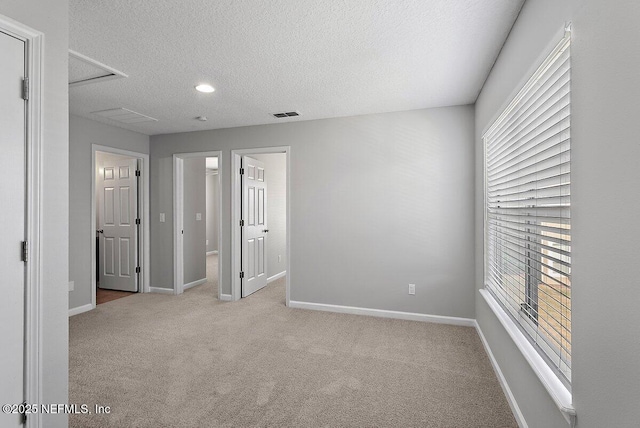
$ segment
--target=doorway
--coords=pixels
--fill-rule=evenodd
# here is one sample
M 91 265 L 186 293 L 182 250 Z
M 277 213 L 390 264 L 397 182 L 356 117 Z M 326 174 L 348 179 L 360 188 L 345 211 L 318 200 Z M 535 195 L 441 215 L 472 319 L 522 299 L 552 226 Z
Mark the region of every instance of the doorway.
M 219 227 L 221 214 L 221 207 L 219 202 L 221 193 L 219 181 L 219 161 L 218 157 L 206 157 L 205 160 L 205 205 L 205 224 L 206 237 L 205 241 L 206 257 L 206 280 L 213 285 L 217 294 L 218 290 L 218 284 L 220 280 L 218 276 L 219 256 L 219 239 L 220 231 Z
M 138 293 L 149 292 L 149 242 L 148 155 L 109 147 L 92 145 L 92 211 L 91 216 L 93 241 L 92 246 L 92 306 Z
M 234 300 L 246 297 L 264 287 L 269 283 L 284 277 L 285 285 L 285 304 L 289 306 L 290 296 L 290 197 L 290 147 L 280 147 L 240 150 L 232 150 L 232 168 L 233 172 L 232 187 L 232 265 L 233 269 L 232 282 L 232 294 Z
M 178 295 L 191 288 L 204 284 L 212 285 L 214 297 L 224 300 L 221 290 L 221 279 L 222 264 L 218 261 L 223 257 L 221 245 L 221 217 L 222 195 L 220 170 L 222 154 L 218 151 L 208 152 L 174 154 L 174 294 Z

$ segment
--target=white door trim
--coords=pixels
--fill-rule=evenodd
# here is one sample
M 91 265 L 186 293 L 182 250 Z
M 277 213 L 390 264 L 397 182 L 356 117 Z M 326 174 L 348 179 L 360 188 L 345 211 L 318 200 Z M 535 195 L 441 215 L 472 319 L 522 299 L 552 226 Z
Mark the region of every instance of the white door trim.
M 218 263 L 218 298 L 222 300 L 222 260 L 223 255 L 222 246 L 222 197 L 221 176 L 224 170 L 224 166 L 222 151 L 205 151 L 207 152 L 183 153 L 175 153 L 173 156 L 173 212 L 174 226 L 173 247 L 174 259 L 173 263 L 174 269 L 173 294 L 177 295 L 183 293 L 184 289 L 184 273 L 182 237 L 181 233 L 183 221 L 184 199 L 184 171 L 183 169 L 184 159 L 190 158 L 209 157 L 218 157 L 218 163 L 219 167 L 217 176 L 218 184 L 218 207 L 221 215 L 218 216 L 218 252 L 219 256 Z
M 42 98 L 44 77 L 43 62 L 44 34 L 3 15 L 0 15 L 0 30 L 24 41 L 26 45 L 26 69 L 30 84 L 29 99 L 27 103 L 27 140 L 26 144 L 27 154 L 26 164 L 27 170 L 27 241 L 29 245 L 29 260 L 26 271 L 25 320 L 25 402 L 30 403 L 42 403 L 42 381 L 43 377 L 42 362 L 42 330 L 43 314 L 42 287 L 41 283 L 43 269 L 41 241 L 42 219 L 42 162 L 41 158 L 43 125 L 42 114 Z M 42 427 L 42 421 L 39 414 L 31 414 L 27 420 L 26 427 Z
M 95 242 L 96 220 L 96 197 L 95 193 L 96 183 L 96 152 L 102 152 L 127 156 L 134 158 L 140 159 L 142 164 L 141 171 L 142 185 L 139 189 L 138 199 L 142 196 L 142 211 L 143 241 L 140 247 L 142 254 L 141 260 L 142 264 L 141 268 L 142 280 L 140 283 L 139 292 L 144 293 L 150 292 L 150 222 L 149 185 L 150 181 L 149 176 L 149 154 L 142 153 L 105 146 L 92 144 L 91 167 L 91 235 L 92 239 L 91 246 L 91 273 L 92 295 L 91 307 L 95 310 L 96 304 L 96 293 L 97 289 L 96 278 L 96 253 Z
M 231 277 L 232 285 L 232 301 L 240 300 L 241 294 L 241 280 L 239 276 L 241 268 L 241 250 L 242 246 L 240 232 L 241 204 L 241 181 L 239 172 L 241 163 L 241 157 L 244 155 L 267 154 L 272 153 L 284 153 L 286 157 L 286 268 L 286 305 L 289 306 L 290 300 L 290 258 L 291 226 L 290 204 L 291 193 L 290 189 L 291 185 L 291 146 L 278 146 L 250 149 L 240 149 L 231 151 L 232 177 L 231 195 L 232 209 L 231 224 L 232 236 L 231 244 L 232 262 L 232 273 Z

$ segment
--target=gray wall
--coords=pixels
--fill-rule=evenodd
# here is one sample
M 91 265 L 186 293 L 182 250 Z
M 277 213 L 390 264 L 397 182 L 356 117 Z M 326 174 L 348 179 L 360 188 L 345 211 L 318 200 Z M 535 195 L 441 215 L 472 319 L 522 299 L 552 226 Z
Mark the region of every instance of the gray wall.
M 95 239 L 95 234 L 91 229 L 91 162 L 91 146 L 94 144 L 149 154 L 149 137 L 145 135 L 104 124 L 77 116 L 71 115 L 69 119 L 69 147 L 68 154 L 71 167 L 69 174 L 69 238 L 69 280 L 75 282 L 74 291 L 69 292 L 69 308 L 79 307 L 91 303 L 91 279 L 94 274 L 91 270 L 91 246 Z
M 207 252 L 218 251 L 219 217 L 219 187 L 218 182 L 219 176 L 217 172 L 213 173 L 208 171 L 206 178 L 206 238 L 208 242 L 206 249 Z
M 267 219 L 269 231 L 267 241 L 267 276 L 271 277 L 286 270 L 286 154 L 282 153 L 270 154 L 252 155 L 252 157 L 265 163 L 265 174 L 267 186 Z M 278 262 L 279 255 L 281 256 Z
M 206 249 L 205 245 L 206 235 L 206 196 L 205 187 L 206 177 L 205 158 L 191 158 L 184 160 L 184 218 L 183 223 L 184 231 L 183 246 L 184 284 L 188 284 L 206 277 Z M 200 220 L 196 220 L 196 215 L 200 213 Z M 152 269 L 154 264 L 152 260 Z
M 223 293 L 230 293 L 231 284 L 230 231 L 230 149 L 291 145 L 291 273 L 291 300 L 474 318 L 473 279 L 474 272 L 473 221 L 473 135 L 474 109 L 471 105 L 383 114 L 155 136 L 151 137 L 152 213 L 167 212 L 167 221 L 159 224 L 156 213 L 152 215 L 152 281 L 155 286 L 170 288 L 172 275 L 172 153 L 222 150 L 220 169 L 223 195 L 221 264 L 225 268 L 222 283 Z M 408 283 L 417 283 L 416 296 L 408 296 Z
M 41 353 L 43 365 L 42 403 L 68 403 L 68 253 L 68 228 L 69 224 L 68 205 L 69 190 L 68 181 L 68 0 L 3 0 L 0 13 L 43 33 L 45 38 L 43 71 L 42 121 L 43 125 L 41 166 L 43 178 L 41 198 L 42 221 L 41 252 L 43 267 L 40 281 L 43 317 L 41 321 L 42 332 Z M 67 415 L 42 415 L 43 426 L 55 428 L 67 426 Z
M 540 54 L 558 40 L 565 20 L 573 22 L 572 63 L 572 357 L 573 400 L 577 411 L 577 426 L 581 428 L 637 426 L 640 415 L 640 368 L 640 342 L 638 338 L 640 290 L 637 284 L 640 273 L 640 247 L 637 243 L 640 235 L 638 188 L 640 170 L 637 166 L 640 155 L 638 114 L 640 51 L 637 47 L 640 4 L 634 1 L 603 2 L 594 0 L 574 0 L 565 2 L 539 0 L 527 1 L 476 104 L 476 286 L 482 287 L 482 221 L 483 209 L 481 133 L 523 82 L 526 73 L 540 58 Z M 568 427 L 542 386 L 482 298 L 476 295 L 477 320 L 485 334 L 530 427 Z

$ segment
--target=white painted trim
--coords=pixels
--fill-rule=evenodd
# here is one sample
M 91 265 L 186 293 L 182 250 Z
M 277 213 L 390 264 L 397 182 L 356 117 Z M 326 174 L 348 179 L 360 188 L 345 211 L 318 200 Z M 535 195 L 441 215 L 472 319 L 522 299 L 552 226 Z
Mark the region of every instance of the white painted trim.
M 221 189 L 221 176 L 224 171 L 224 164 L 222 151 L 209 151 L 205 152 L 181 153 L 173 153 L 173 214 L 174 222 L 173 245 L 173 266 L 174 270 L 173 293 L 177 295 L 182 293 L 185 288 L 181 286 L 184 282 L 184 260 L 182 241 L 183 235 L 179 232 L 182 230 L 184 202 L 184 187 L 183 182 L 184 178 L 183 163 L 184 159 L 190 158 L 207 157 L 218 157 L 219 173 L 217 174 L 218 188 Z M 223 260 L 219 260 L 218 267 L 218 295 L 222 296 Z M 222 205 L 222 192 L 218 191 L 218 205 L 221 215 L 218 216 L 218 230 L 222 232 L 222 212 L 224 208 Z M 218 233 L 218 248 L 222 249 L 222 233 Z M 224 254 L 220 254 L 220 259 L 223 259 Z
M 232 169 L 231 192 L 231 208 L 232 214 L 231 219 L 232 241 L 231 239 L 232 271 L 231 277 L 232 287 L 232 295 L 234 301 L 239 300 L 241 295 L 241 280 L 239 276 L 241 269 L 241 241 L 239 224 L 241 215 L 241 182 L 239 172 L 241 161 L 241 156 L 245 155 L 256 154 L 283 153 L 286 155 L 286 266 L 286 272 L 290 272 L 291 254 L 291 178 L 291 146 L 279 146 L 277 147 L 267 147 L 251 149 L 240 149 L 231 151 L 231 165 Z M 286 275 L 286 305 L 290 306 L 290 275 Z
M 286 276 L 287 271 L 286 270 L 272 276 L 267 279 L 267 283 L 269 283 Z
M 233 301 L 233 296 L 230 294 L 220 294 L 219 296 L 219 300 L 222 301 Z
M 26 267 L 25 292 L 25 399 L 27 403 L 42 403 L 43 364 L 42 351 L 43 310 L 44 306 L 42 288 L 43 264 L 41 238 L 42 222 L 42 199 L 43 167 L 42 163 L 43 125 L 42 111 L 44 88 L 44 48 L 45 38 L 44 34 L 6 16 L 0 14 L 0 30 L 24 41 L 26 45 L 26 73 L 30 81 L 30 98 L 27 102 L 26 165 L 27 177 L 26 190 L 27 194 L 26 229 L 26 239 L 29 244 L 29 252 L 30 260 Z M 26 423 L 27 428 L 42 426 L 42 420 L 39 414 L 31 414 Z
M 291 250 L 291 181 L 291 156 L 290 147 L 286 147 L 286 153 L 286 224 L 286 261 L 285 272 L 290 272 Z M 288 307 L 290 303 L 291 286 L 290 275 L 286 275 L 285 294 L 285 303 Z
M 207 282 L 207 278 L 206 277 L 186 284 L 184 284 L 183 289 L 184 290 L 203 284 Z
M 95 193 L 96 183 L 96 153 L 101 152 L 132 157 L 140 160 L 142 184 L 139 189 L 142 194 L 142 210 L 143 241 L 140 247 L 142 254 L 142 284 L 138 287 L 140 293 L 144 293 L 149 292 L 151 272 L 150 253 L 150 169 L 149 154 L 120 149 L 108 146 L 92 144 L 91 167 L 91 235 L 92 239 L 91 244 L 91 275 L 92 299 L 91 303 L 95 308 L 97 287 L 96 280 L 96 253 L 95 242 L 96 220 L 96 197 Z M 141 195 L 137 195 L 140 200 Z
M 218 254 L 218 250 L 214 250 L 212 251 L 206 252 L 206 254 L 207 256 L 212 255 Z
M 92 304 L 86 304 L 81 306 L 73 308 L 71 308 L 70 307 L 68 316 L 70 317 L 76 315 L 93 310 L 96 306 Z
M 173 194 L 173 223 L 174 237 L 173 241 L 174 249 L 174 278 L 173 291 L 176 296 L 183 292 L 183 286 L 184 282 L 183 275 L 184 265 L 183 242 L 183 189 L 183 159 L 174 154 L 173 157 L 173 181 L 174 185 Z
M 567 421 L 572 427 L 575 425 L 576 411 L 572 403 L 572 396 L 569 391 L 539 353 L 527 339 L 509 315 L 504 310 L 488 291 L 484 289 L 478 290 L 486 302 L 505 329 L 535 373 Z
M 477 321 L 475 321 L 475 325 L 476 329 L 496 375 L 505 395 L 513 413 L 517 423 L 520 428 L 528 428 L 528 425 L 509 386 L 485 337 Z
M 174 290 L 172 289 L 163 288 L 155 287 L 150 287 L 149 292 L 152 293 L 165 294 L 174 295 Z
M 475 319 L 425 314 L 386 310 L 346 306 L 295 301 L 290 301 L 288 307 L 300 309 L 306 309 L 329 312 L 379 317 L 386 318 L 426 322 L 454 325 L 475 327 Z
M 241 296 L 241 280 L 238 275 L 242 268 L 241 261 L 241 230 L 239 224 L 242 215 L 241 208 L 241 178 L 239 172 L 241 165 L 241 156 L 232 151 L 231 166 L 231 229 L 232 233 L 231 246 L 232 263 L 231 278 L 231 294 L 233 302 L 239 300 Z

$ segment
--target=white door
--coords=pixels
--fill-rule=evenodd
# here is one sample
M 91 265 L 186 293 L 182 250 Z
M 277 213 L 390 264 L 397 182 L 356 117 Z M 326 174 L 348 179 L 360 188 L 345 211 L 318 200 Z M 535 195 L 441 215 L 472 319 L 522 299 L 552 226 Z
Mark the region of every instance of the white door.
M 25 76 L 25 43 L 0 31 L 0 145 L 2 152 L 0 159 L 0 169 L 4 178 L 0 182 L 0 193 L 2 200 L 0 211 L 0 285 L 1 289 L 0 306 L 0 331 L 2 347 L 0 354 L 0 404 L 18 404 L 24 402 L 25 297 L 25 264 L 22 260 L 22 243 L 25 239 L 26 195 L 26 136 L 25 132 L 26 120 L 26 103 L 23 99 L 23 80 Z M 0 417 L 0 427 L 16 427 L 21 425 L 21 415 L 1 412 Z
M 263 163 L 247 156 L 242 157 L 242 166 L 244 173 L 242 177 L 242 219 L 243 223 L 242 230 L 242 297 L 245 297 L 267 285 L 267 247 L 266 243 L 268 230 L 267 223 L 267 187 L 265 171 Z
M 137 179 L 136 175 L 137 159 L 114 156 L 105 156 L 104 161 L 99 169 L 98 186 L 98 202 L 97 230 L 99 238 L 99 288 L 137 292 L 138 276 L 136 271 L 138 254 L 137 216 Z

